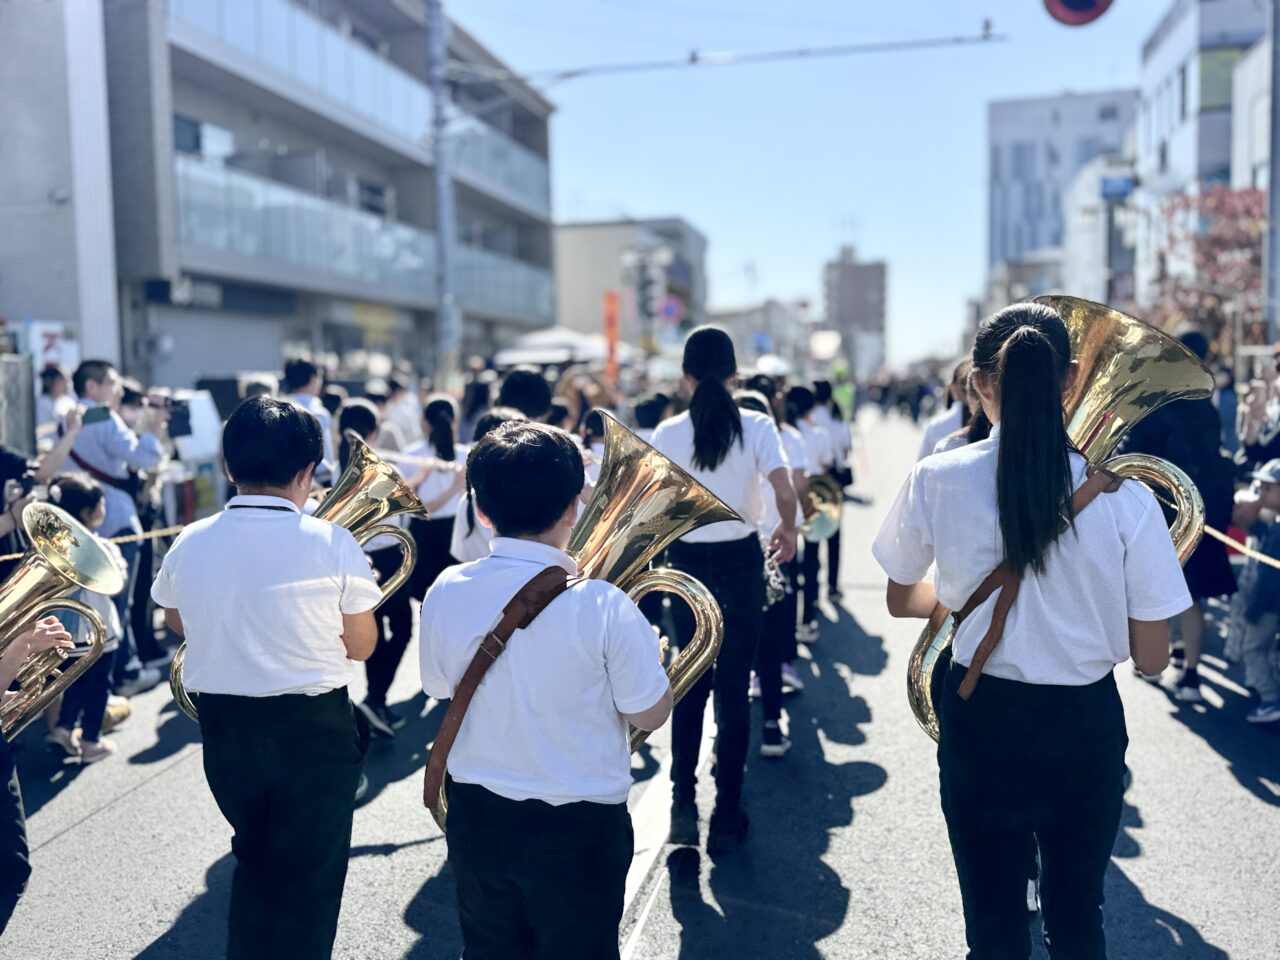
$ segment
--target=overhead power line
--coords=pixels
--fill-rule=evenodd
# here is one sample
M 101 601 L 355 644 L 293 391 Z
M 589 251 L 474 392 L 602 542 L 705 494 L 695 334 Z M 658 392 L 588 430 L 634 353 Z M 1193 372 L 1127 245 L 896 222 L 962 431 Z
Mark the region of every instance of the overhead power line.
M 523 74 L 508 70 L 451 62 L 451 81 L 466 84 L 475 84 L 507 81 L 546 86 L 580 77 L 694 68 L 743 65 L 806 59 L 816 59 L 950 47 L 978 45 L 1008 41 L 1008 36 L 993 33 L 990 21 L 985 21 L 982 34 L 873 42 L 743 53 L 691 51 L 685 58 L 589 65 L 575 68 L 535 71 Z

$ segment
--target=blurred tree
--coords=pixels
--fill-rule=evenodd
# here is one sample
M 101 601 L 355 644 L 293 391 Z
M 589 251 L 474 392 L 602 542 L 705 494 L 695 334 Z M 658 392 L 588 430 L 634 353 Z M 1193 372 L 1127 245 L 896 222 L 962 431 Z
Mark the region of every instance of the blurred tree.
M 1232 356 L 1238 320 L 1242 345 L 1265 343 L 1262 306 L 1263 239 L 1265 232 L 1267 200 L 1265 191 L 1254 189 L 1234 190 L 1219 184 L 1194 195 L 1178 194 L 1166 200 L 1157 215 L 1165 240 L 1157 283 L 1157 305 L 1145 313 L 1148 321 L 1172 332 L 1189 323 L 1198 326 L 1210 339 L 1212 351 L 1219 356 Z

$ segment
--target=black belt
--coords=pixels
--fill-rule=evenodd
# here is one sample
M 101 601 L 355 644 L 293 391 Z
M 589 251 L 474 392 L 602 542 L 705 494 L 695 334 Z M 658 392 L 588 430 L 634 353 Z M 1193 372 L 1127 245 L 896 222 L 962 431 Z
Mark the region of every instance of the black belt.
M 299 512 L 294 508 L 276 505 L 256 505 L 240 504 L 238 505 L 229 505 L 226 509 L 257 509 L 288 512 Z

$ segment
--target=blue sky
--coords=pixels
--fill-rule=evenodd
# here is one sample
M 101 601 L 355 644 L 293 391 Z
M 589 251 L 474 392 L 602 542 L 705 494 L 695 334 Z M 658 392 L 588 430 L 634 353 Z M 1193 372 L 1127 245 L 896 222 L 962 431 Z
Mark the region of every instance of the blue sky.
M 1004 44 L 845 58 L 583 78 L 547 90 L 558 109 L 552 121 L 554 206 L 558 220 L 682 215 L 709 236 L 710 303 L 728 307 L 768 296 L 809 298 L 821 309 L 821 266 L 844 243 L 854 243 L 861 257 L 889 263 L 888 324 L 891 363 L 957 350 L 966 298 L 980 292 L 985 270 L 986 105 L 989 100 L 1138 85 L 1141 44 L 1167 7 L 1165 0 L 1120 0 L 1092 26 L 1068 29 L 1051 20 L 1038 0 L 905 0 L 876 4 L 859 0 L 564 0 L 450 0 L 449 14 L 519 71 L 685 56 L 690 51 L 749 51 L 979 33 L 984 16 L 1011 39 Z

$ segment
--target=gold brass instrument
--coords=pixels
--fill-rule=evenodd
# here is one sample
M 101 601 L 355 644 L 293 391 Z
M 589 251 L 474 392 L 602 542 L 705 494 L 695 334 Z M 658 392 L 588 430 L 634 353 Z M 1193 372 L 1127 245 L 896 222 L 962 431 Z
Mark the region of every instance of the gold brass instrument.
M 1086 460 L 1121 476 L 1164 488 L 1173 496 L 1177 515 L 1170 534 L 1184 564 L 1204 534 L 1204 505 L 1196 487 L 1183 471 L 1160 458 L 1136 454 L 1106 459 L 1125 433 L 1150 411 L 1178 399 L 1203 399 L 1210 396 L 1215 382 L 1208 368 L 1179 342 L 1148 324 L 1101 304 L 1066 296 L 1041 296 L 1034 300 L 1056 310 L 1066 325 L 1078 373 L 1073 387 L 1063 396 L 1068 435 Z M 934 670 L 940 654 L 950 646 L 956 629 L 952 612 L 939 607 L 917 640 L 908 664 L 908 699 L 919 725 L 936 741 L 939 736 L 938 719 L 931 694 Z
M 24 627 L 58 609 L 70 610 L 83 618 L 90 628 L 90 649 L 63 670 L 64 655 L 60 650 L 44 650 L 28 658 L 17 675 L 18 691 L 7 698 L 0 692 L 0 731 L 9 739 L 17 735 L 102 655 L 107 630 L 98 615 L 86 605 L 63 597 L 79 588 L 106 595 L 115 595 L 125 588 L 123 573 L 110 553 L 77 521 L 61 509 L 46 503 L 32 503 L 23 510 L 22 522 L 30 550 L 0 588 L 0 654 L 9 646 Z
M 411 535 L 400 527 L 383 522 L 399 515 L 426 515 L 427 511 L 416 492 L 395 468 L 384 461 L 354 432 L 349 431 L 344 435 L 350 444 L 351 456 L 348 465 L 314 513 L 315 517 L 348 529 L 362 546 L 376 537 L 387 536 L 396 539 L 402 548 L 403 558 L 400 568 L 381 585 L 383 602 L 407 581 L 417 561 L 417 546 Z M 183 668 L 186 646 L 185 641 L 175 654 L 170 673 L 170 687 L 174 700 L 186 716 L 198 721 L 198 711 L 194 696 L 187 691 L 183 683 Z
M 806 497 L 809 509 L 805 511 L 805 518 L 799 528 L 800 533 L 807 542 L 816 543 L 828 539 L 838 531 L 844 499 L 843 489 L 835 479 L 827 474 L 808 477 Z
M 605 428 L 605 452 L 594 491 L 575 522 L 566 551 L 577 564 L 580 577 L 605 580 L 625 591 L 634 602 L 653 591 L 669 591 L 684 600 L 694 613 L 695 635 L 667 670 L 674 698 L 677 703 L 713 663 L 723 642 L 724 622 L 720 606 L 705 585 L 683 571 L 667 568 L 646 569 L 655 556 L 683 534 L 711 523 L 742 518 L 678 466 L 634 434 L 611 415 L 602 411 Z M 443 789 L 437 800 L 436 821 L 443 826 L 447 816 L 447 802 Z M 629 743 L 633 752 L 647 739 L 649 733 L 632 728 Z
M 695 634 L 668 669 L 674 698 L 678 702 L 715 660 L 723 639 L 724 621 L 719 605 L 703 583 L 683 572 L 668 568 L 646 569 L 653 558 L 679 537 L 706 524 L 742 518 L 700 483 L 604 411 L 605 454 L 592 496 L 584 507 L 572 531 L 567 552 L 577 563 L 581 577 L 607 580 L 628 593 L 634 602 L 654 590 L 671 592 L 686 602 L 694 613 Z M 632 750 L 638 748 L 649 734 L 633 729 L 631 737 Z

